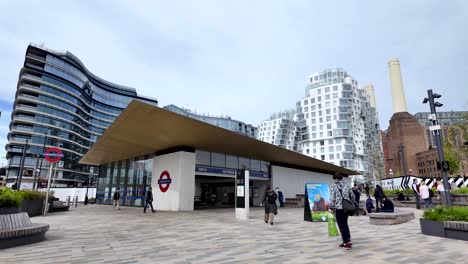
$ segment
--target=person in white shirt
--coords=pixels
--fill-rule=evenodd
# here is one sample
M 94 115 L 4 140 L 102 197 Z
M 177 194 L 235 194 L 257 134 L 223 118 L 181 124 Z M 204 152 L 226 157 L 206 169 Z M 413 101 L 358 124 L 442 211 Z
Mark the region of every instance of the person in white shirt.
M 442 205 L 446 205 L 447 201 L 446 203 L 445 189 L 444 185 L 442 181 L 439 181 L 437 184 L 437 190 L 439 197 L 440 200 Z
M 432 210 L 433 206 L 432 199 L 430 195 L 429 189 L 425 182 L 426 181 L 422 181 L 419 189 L 421 197 L 423 200 L 425 204 L 425 208 L 431 208 Z

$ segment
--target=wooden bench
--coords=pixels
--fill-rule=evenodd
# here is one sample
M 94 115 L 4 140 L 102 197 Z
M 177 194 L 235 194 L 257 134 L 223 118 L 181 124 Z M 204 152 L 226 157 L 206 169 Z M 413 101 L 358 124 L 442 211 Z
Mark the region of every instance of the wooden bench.
M 40 241 L 45 239 L 45 234 L 49 228 L 49 224 L 35 224 L 31 223 L 30 219 L 27 213 L 21 212 L 22 213 L 10 214 L 6 214 L 0 215 L 0 249 L 5 248 L 28 244 Z
M 468 241 L 468 222 L 456 221 L 445 221 L 443 222 L 446 235 L 446 237 Z
M 375 213 L 371 213 L 369 214 L 370 224 L 379 225 L 389 225 L 398 224 L 402 223 L 407 222 L 415 218 L 414 213 L 410 211 L 398 210 L 394 211 L 396 212 L 390 213 L 383 212 Z

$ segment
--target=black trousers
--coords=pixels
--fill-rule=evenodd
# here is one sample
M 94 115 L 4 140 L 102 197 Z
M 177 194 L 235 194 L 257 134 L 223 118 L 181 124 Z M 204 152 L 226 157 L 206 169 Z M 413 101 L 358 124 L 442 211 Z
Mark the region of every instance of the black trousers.
M 338 225 L 340 232 L 340 233 L 342 237 L 343 243 L 348 243 L 350 240 L 350 232 L 348 224 L 348 216 L 344 211 L 343 209 L 336 209 L 336 221 Z
M 152 201 L 150 201 L 146 200 L 145 202 L 144 211 L 145 213 L 148 205 L 149 204 L 153 213 L 155 210 L 153 208 Z

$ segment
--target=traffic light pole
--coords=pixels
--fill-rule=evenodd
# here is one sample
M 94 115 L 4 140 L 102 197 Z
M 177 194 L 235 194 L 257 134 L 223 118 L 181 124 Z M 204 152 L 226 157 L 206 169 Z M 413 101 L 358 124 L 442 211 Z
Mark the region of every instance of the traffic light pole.
M 436 143 L 436 147 L 438 152 L 439 161 L 443 180 L 445 197 L 446 201 L 448 207 L 452 207 L 452 203 L 451 199 L 450 188 L 447 175 L 447 172 L 445 168 L 443 168 L 442 163 L 445 160 L 443 150 L 440 133 L 440 128 L 436 129 L 434 129 L 434 138 Z M 433 127 L 439 126 L 438 125 L 436 107 L 436 106 L 434 102 L 434 95 L 432 91 L 433 90 L 428 90 L 428 97 L 430 105 L 431 113 L 436 117 L 432 119 Z

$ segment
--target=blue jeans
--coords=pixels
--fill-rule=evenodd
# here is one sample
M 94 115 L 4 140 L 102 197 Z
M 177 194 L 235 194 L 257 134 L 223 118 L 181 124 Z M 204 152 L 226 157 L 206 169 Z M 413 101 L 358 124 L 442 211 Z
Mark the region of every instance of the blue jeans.
M 423 198 L 425 205 L 426 208 L 432 208 L 430 209 L 434 208 L 433 201 L 432 203 L 432 198 L 425 198 L 424 200 Z

